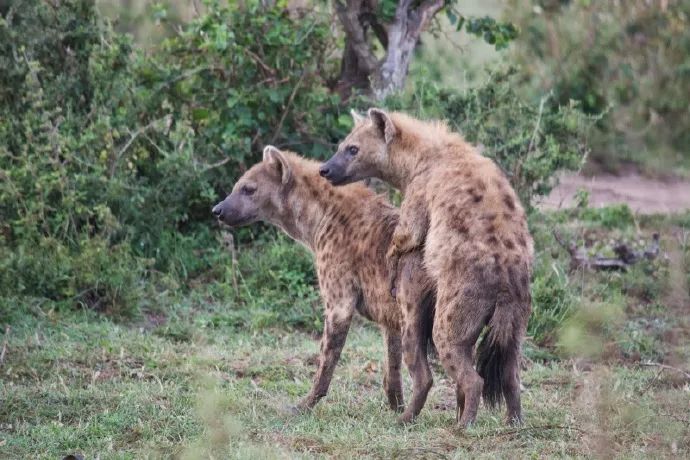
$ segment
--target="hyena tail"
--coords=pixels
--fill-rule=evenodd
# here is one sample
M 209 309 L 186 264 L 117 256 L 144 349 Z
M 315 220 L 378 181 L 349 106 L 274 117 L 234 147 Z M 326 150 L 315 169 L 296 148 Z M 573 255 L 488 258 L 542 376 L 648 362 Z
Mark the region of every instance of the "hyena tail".
M 435 313 L 436 298 L 435 291 L 429 291 L 424 297 L 422 301 L 422 307 L 424 314 L 422 318 L 423 324 L 422 328 L 424 336 L 423 340 L 426 345 L 428 355 L 437 356 L 437 352 L 432 336 L 433 324 Z
M 483 398 L 488 407 L 494 407 L 502 404 L 505 395 L 519 387 L 519 371 L 521 342 L 523 330 L 521 308 L 511 308 L 511 303 L 497 303 L 477 350 L 477 371 L 484 381 L 483 388 Z

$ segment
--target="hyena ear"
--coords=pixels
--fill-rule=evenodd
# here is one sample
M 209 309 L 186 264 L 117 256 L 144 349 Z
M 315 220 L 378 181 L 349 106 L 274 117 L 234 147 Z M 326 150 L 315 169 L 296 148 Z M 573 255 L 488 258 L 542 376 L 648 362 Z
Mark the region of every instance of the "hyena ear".
M 263 161 L 272 164 L 276 168 L 281 176 L 281 181 L 284 186 L 291 181 L 292 174 L 290 165 L 282 152 L 274 146 L 269 145 L 264 148 L 263 155 Z
M 364 122 L 365 121 L 365 117 L 358 113 L 353 109 L 351 109 L 350 113 L 353 119 L 355 126 L 360 124 Z
M 397 133 L 397 129 L 388 114 L 383 110 L 375 108 L 370 108 L 368 112 L 369 117 L 377 128 L 387 144 L 391 143 Z

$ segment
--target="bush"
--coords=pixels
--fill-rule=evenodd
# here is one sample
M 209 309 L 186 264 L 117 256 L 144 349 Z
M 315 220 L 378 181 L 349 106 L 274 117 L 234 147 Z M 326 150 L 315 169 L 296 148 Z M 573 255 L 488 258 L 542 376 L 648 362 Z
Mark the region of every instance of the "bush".
M 232 308 L 217 314 L 212 322 L 240 327 L 264 328 L 268 327 L 285 326 L 302 328 L 308 330 L 320 330 L 322 325 L 322 309 L 313 259 L 307 250 L 283 234 L 268 231 L 249 244 L 238 244 L 236 266 L 226 265 L 226 274 L 216 277 L 218 281 L 214 290 L 223 299 L 232 299 Z
M 554 183 L 554 174 L 560 170 L 575 170 L 581 166 L 587 153 L 586 135 L 595 118 L 584 116 L 577 106 L 572 104 L 560 107 L 547 103 L 549 98 L 545 97 L 541 103 L 531 104 L 524 101 L 514 90 L 515 69 L 502 69 L 489 74 L 487 79 L 469 90 L 461 92 L 440 88 L 435 84 L 422 79 L 414 89 L 401 97 L 390 101 L 391 106 L 401 109 L 413 107 L 420 117 L 445 119 L 451 128 L 463 134 L 467 140 L 481 146 L 484 155 L 494 159 L 507 175 L 524 203 L 529 206 L 534 196 L 548 193 Z
M 258 238 L 240 246 L 237 263 L 220 245 L 208 211 L 237 177 L 260 158 L 261 145 L 271 143 L 322 158 L 350 127 L 350 115 L 341 114 L 338 98 L 327 90 L 327 78 L 338 71 L 329 57 L 333 43 L 327 18 L 262 7 L 252 1 L 230 8 L 209 0 L 203 13 L 157 47 L 144 51 L 135 47 L 128 36 L 116 33 L 97 16 L 92 0 L 67 0 L 55 9 L 47 1 L 29 0 L 0 9 L 0 213 L 0 298 L 46 298 L 60 305 L 76 305 L 122 316 L 134 316 L 152 300 L 155 286 L 194 287 L 207 308 L 216 308 L 207 322 L 242 327 L 271 327 L 279 324 L 318 330 L 321 313 L 312 259 L 302 247 L 259 226 Z M 524 103 L 511 88 L 511 72 L 496 72 L 485 83 L 463 93 L 442 89 L 423 79 L 413 83 L 413 91 L 390 100 L 390 106 L 426 117 L 445 118 L 502 166 L 528 205 L 533 194 L 547 192 L 556 169 L 579 167 L 585 152 L 583 134 L 588 122 L 575 108 Z M 550 341 L 550 331 L 569 307 L 554 301 L 563 295 L 567 281 L 544 270 L 545 278 L 534 287 L 542 314 L 529 329 L 541 341 Z M 243 242 L 252 229 L 237 232 Z
M 318 15 L 297 17 L 276 8 L 263 8 L 255 1 L 240 7 L 223 7 L 220 2 L 208 2 L 205 12 L 149 55 L 133 46 L 128 36 L 116 34 L 96 13 L 93 0 L 69 0 L 54 9 L 49 2 L 31 0 L 0 9 L 0 212 L 0 250 L 7 254 L 24 254 L 4 261 L 2 295 L 24 293 L 65 301 L 73 300 L 76 290 L 96 290 L 106 297 L 96 304 L 111 305 L 132 302 L 142 291 L 136 287 L 152 266 L 159 271 L 171 271 L 187 280 L 208 268 L 208 262 L 189 263 L 196 251 L 214 243 L 210 232 L 201 230 L 210 223 L 209 208 L 245 168 L 260 159 L 261 145 L 271 142 L 284 147 L 299 145 L 302 153 L 315 154 L 328 150 L 328 142 L 341 136 L 347 127 L 341 125 L 336 97 L 327 92 L 321 70 L 329 65 L 330 30 L 328 22 Z M 79 264 L 98 249 L 100 265 Z M 113 276 L 117 287 L 102 289 L 105 276 Z M 34 255 L 36 247 L 46 251 Z M 131 276 L 124 276 L 128 264 Z
M 687 153 L 687 146 L 690 141 L 690 118 L 688 114 L 688 89 L 690 85 L 690 0 L 679 0 L 664 2 L 558 1 L 512 0 L 507 9 L 509 17 L 518 24 L 522 32 L 520 39 L 514 42 L 514 57 L 521 66 L 524 84 L 535 94 L 553 91 L 555 104 L 565 105 L 572 99 L 580 101 L 585 112 L 595 115 L 610 110 L 609 115 L 600 121 L 591 145 L 596 160 L 615 166 L 622 161 L 631 160 L 647 165 L 668 168 L 680 164 L 690 172 L 690 157 Z

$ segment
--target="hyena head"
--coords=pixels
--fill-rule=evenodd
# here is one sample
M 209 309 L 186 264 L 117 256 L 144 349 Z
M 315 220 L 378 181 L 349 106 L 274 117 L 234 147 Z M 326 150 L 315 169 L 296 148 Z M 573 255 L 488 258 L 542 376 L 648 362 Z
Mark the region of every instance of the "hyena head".
M 234 227 L 246 225 L 259 221 L 273 221 L 275 216 L 282 214 L 284 204 L 283 195 L 287 193 L 292 181 L 292 173 L 290 165 L 283 153 L 273 146 L 266 146 L 263 153 L 263 161 L 251 167 L 235 184 L 232 191 L 224 200 L 213 207 L 212 212 L 214 216 L 224 223 Z
M 337 152 L 326 162 L 321 166 L 319 173 L 334 185 L 343 185 L 372 177 L 381 177 L 383 172 L 387 170 L 389 161 L 389 148 L 397 133 L 396 127 L 386 112 L 379 109 L 370 108 L 367 119 L 353 112 L 351 112 L 356 125 L 339 146 Z

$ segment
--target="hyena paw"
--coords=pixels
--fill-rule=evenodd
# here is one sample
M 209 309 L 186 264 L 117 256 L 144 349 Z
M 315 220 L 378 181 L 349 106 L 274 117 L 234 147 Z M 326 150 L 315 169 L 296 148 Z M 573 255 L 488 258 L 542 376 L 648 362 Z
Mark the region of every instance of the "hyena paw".
M 399 425 L 407 425 L 413 422 L 415 418 L 414 414 L 410 413 L 412 412 L 405 411 L 397 420 Z
M 296 404 L 292 405 L 291 404 L 285 405 L 281 408 L 283 413 L 294 416 L 300 415 L 308 412 L 312 409 L 313 405 L 308 399 L 304 399 Z

